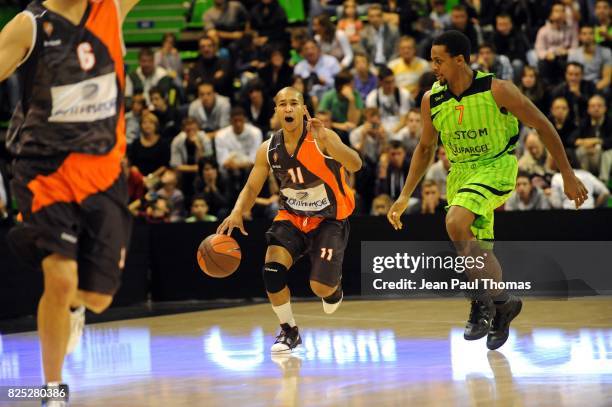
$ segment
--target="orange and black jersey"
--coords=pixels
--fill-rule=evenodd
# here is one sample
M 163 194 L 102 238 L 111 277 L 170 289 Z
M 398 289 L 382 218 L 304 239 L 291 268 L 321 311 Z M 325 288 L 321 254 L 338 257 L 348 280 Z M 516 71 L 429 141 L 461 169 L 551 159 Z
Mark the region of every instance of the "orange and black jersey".
M 289 154 L 285 146 L 284 137 L 282 129 L 274 133 L 270 140 L 267 155 L 268 162 L 280 186 L 280 209 L 297 216 L 304 217 L 312 217 L 341 220 L 347 218 L 353 211 L 355 206 L 354 193 L 347 183 L 348 173 L 342 165 L 331 157 L 324 155 L 319 148 L 314 138 L 306 130 L 304 125 L 304 130 L 293 155 Z
M 90 0 L 81 22 L 77 26 L 60 15 L 45 8 L 40 0 L 29 4 L 24 13 L 31 18 L 33 25 L 33 40 L 29 53 L 17 70 L 22 88 L 22 95 L 11 121 L 7 142 L 7 146 L 14 155 L 24 157 L 50 156 L 68 152 L 75 152 L 99 155 L 108 154 L 114 147 L 125 151 L 125 130 L 123 104 L 124 78 L 123 51 L 121 28 L 121 18 L 118 0 Z

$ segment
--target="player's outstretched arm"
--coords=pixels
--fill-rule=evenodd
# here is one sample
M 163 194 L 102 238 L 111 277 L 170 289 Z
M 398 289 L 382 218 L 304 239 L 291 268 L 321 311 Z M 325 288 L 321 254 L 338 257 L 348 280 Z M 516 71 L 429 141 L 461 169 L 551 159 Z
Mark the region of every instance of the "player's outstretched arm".
M 358 153 L 350 147 L 344 144 L 336 133 L 329 129 L 325 128 L 321 120 L 311 117 L 307 109 L 304 109 L 307 122 L 307 129 L 316 140 L 320 147 L 335 160 L 342 164 L 349 172 L 357 172 L 362 166 L 362 161 Z
M 422 135 L 417 145 L 410 164 L 409 172 L 407 176 L 405 184 L 399 197 L 391 207 L 387 215 L 387 219 L 396 230 L 402 229 L 401 217 L 408 205 L 409 199 L 413 192 L 425 173 L 434 156 L 437 146 L 437 135 L 431 119 L 430 104 L 430 92 L 426 92 L 421 103 L 421 112 L 423 127 Z
M 570 165 L 560 138 L 556 130 L 550 122 L 538 108 L 526 97 L 521 92 L 513 83 L 503 80 L 494 79 L 491 88 L 493 96 L 498 106 L 506 109 L 513 114 L 523 123 L 537 130 L 545 146 L 555 161 L 562 175 L 564 182 L 564 190 L 569 199 L 575 202 L 578 209 L 587 198 L 587 190 L 580 180 L 576 177 Z
M 270 167 L 268 163 L 267 156 L 268 146 L 270 141 L 268 140 L 259 147 L 256 157 L 254 166 L 251 171 L 247 181 L 240 194 L 231 213 L 219 226 L 217 230 L 218 234 L 226 233 L 230 236 L 234 228 L 239 228 L 243 235 L 247 235 L 243 225 L 243 214 L 248 211 L 253 207 L 254 203 L 268 177 L 270 171 Z
M 33 24 L 31 18 L 24 13 L 19 13 L 4 27 L 0 33 L 0 82 L 3 81 L 13 74 L 21 62 L 26 56 L 32 43 L 33 37 Z

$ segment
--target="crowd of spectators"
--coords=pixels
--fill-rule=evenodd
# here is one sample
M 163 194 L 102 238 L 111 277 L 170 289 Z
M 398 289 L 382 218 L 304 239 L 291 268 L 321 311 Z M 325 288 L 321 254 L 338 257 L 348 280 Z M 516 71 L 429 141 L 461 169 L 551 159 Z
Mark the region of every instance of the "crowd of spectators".
M 202 15 L 204 30 L 198 42 L 198 58 L 192 62 L 181 60 L 174 35 L 165 35 L 159 49 L 142 48 L 127 80 L 127 137 L 129 146 L 124 168 L 130 187 L 130 211 L 153 222 L 214 221 L 227 215 L 252 168 L 258 146 L 280 127 L 274 113 L 273 95 L 284 86 L 296 86 L 304 95 L 307 108 L 363 156 L 364 167 L 350 178 L 358 199 L 357 214 L 383 215 L 402 189 L 421 130 L 420 100 L 436 79 L 430 71 L 429 54 L 433 37 L 450 28 L 466 33 L 472 45 L 471 68 L 493 73 L 499 78 L 512 81 L 555 125 L 577 174 L 589 189 L 590 197 L 584 208 L 606 206 L 612 165 L 612 117 L 610 112 L 612 68 L 612 17 L 609 0 L 518 1 L 440 0 L 401 1 L 309 0 L 307 25 L 289 26 L 285 11 L 276 0 L 246 1 L 214 0 L 214 6 Z M 520 170 L 515 191 L 504 207 L 508 210 L 567 208 L 572 204 L 564 199 L 562 180 L 535 130 L 523 126 L 517 152 Z M 424 179 L 412 198 L 407 212 L 428 214 L 444 212 L 447 175 L 451 166 L 441 145 Z M 278 208 L 278 185 L 271 175 L 248 218 L 273 218 Z M 0 177 L 0 217 L 6 202 Z

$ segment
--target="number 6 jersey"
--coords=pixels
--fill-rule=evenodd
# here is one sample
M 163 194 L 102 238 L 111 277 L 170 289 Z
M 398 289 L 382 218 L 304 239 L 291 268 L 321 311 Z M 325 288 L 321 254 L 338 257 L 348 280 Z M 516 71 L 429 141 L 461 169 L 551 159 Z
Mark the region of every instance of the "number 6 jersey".
M 77 26 L 60 15 L 46 8 L 38 0 L 30 3 L 24 13 L 31 18 L 33 25 L 33 40 L 29 52 L 17 70 L 22 88 L 21 97 L 11 121 L 7 142 L 7 146 L 14 155 L 24 157 L 50 156 L 68 152 L 75 152 L 99 155 L 107 154 L 116 146 L 120 151 L 125 149 L 125 129 L 123 105 L 124 74 L 120 11 L 117 0 L 90 0 L 81 20 Z
M 311 134 L 306 132 L 306 125 L 293 155 L 289 154 L 285 147 L 283 129 L 273 133 L 269 145 L 267 155 L 269 164 L 280 187 L 280 209 L 301 217 L 315 217 L 341 220 L 346 218 L 352 213 L 355 206 L 354 193 L 347 183 L 348 172 L 341 164 L 332 158 L 323 154 Z

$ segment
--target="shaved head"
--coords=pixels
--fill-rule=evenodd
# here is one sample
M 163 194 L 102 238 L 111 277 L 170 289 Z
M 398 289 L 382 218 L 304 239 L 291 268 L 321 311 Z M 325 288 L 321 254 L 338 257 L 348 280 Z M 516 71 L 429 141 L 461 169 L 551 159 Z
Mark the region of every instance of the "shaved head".
M 302 93 L 295 88 L 293 87 L 286 87 L 282 89 L 276 94 L 274 100 L 277 105 L 281 99 L 288 99 L 297 98 L 297 100 L 301 103 L 299 104 L 304 104 L 304 99 Z

